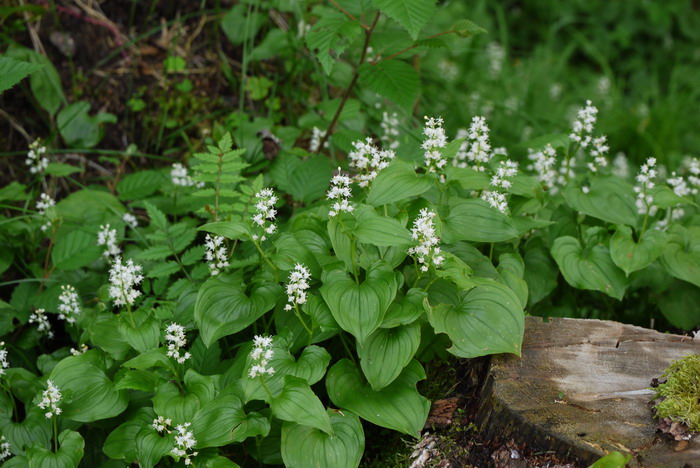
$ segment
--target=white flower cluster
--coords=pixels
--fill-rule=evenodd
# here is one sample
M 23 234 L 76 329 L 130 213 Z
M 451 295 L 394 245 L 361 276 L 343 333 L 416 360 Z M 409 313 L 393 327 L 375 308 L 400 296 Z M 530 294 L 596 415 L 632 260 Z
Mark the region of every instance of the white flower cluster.
M 518 174 L 518 163 L 510 160 L 505 160 L 500 163 L 495 174 L 491 178 L 490 184 L 496 188 L 509 189 L 512 185 L 511 178 Z
M 557 178 L 556 163 L 556 151 L 551 144 L 547 144 L 541 151 L 535 151 L 528 148 L 528 159 L 532 161 L 532 164 L 528 165 L 527 169 L 535 172 L 537 178 L 546 188 L 555 193 L 552 189 L 555 188 Z
M 174 163 L 170 172 L 171 180 L 174 185 L 186 187 L 195 186 L 195 185 L 199 187 L 203 186 L 203 183 L 199 183 L 195 182 L 189 174 L 188 170 L 183 164 L 179 163 Z
M 78 303 L 78 295 L 75 288 L 70 285 L 62 285 L 61 288 L 62 291 L 59 297 L 59 319 L 64 320 L 71 324 L 75 323 L 77 314 L 78 315 L 82 312 Z
M 82 354 L 83 354 L 89 350 L 88 346 L 85 344 L 81 344 L 78 349 L 74 348 L 70 348 L 70 353 L 74 356 L 78 356 Z
M 50 339 L 54 338 L 54 334 L 51 328 L 51 325 L 45 313 L 45 309 L 38 309 L 30 315 L 28 322 L 31 323 L 36 323 L 38 331 L 46 334 Z
M 653 197 L 649 191 L 654 188 L 655 184 L 654 180 L 657 175 L 656 162 L 656 158 L 651 157 L 647 159 L 646 164 L 642 165 L 639 174 L 635 177 L 639 185 L 635 185 L 634 190 L 637 194 L 636 205 L 639 214 L 647 214 L 651 216 L 655 215 L 657 211 L 657 207 L 653 203 Z
M 5 369 L 9 368 L 9 363 L 7 359 L 8 353 L 6 349 L 4 348 L 5 344 L 4 340 L 3 342 L 0 342 L 0 377 L 6 373 Z
M 489 138 L 490 130 L 485 121 L 485 117 L 479 116 L 474 116 L 466 135 L 466 147 L 464 151 L 461 148 L 456 157 L 461 162 L 470 161 L 473 165 L 473 169 L 480 172 L 486 171 L 486 164 L 490 161 L 493 156 L 492 149 Z M 459 167 L 465 167 L 466 165 Z
M 162 416 L 157 417 L 159 418 L 153 420 L 152 425 L 153 429 L 160 433 L 166 432 L 171 433 L 169 427 L 172 426 L 172 419 L 168 418 L 167 419 Z
M 327 194 L 327 199 L 336 201 L 332 205 L 329 214 L 330 217 L 334 217 L 342 212 L 352 212 L 354 208 L 349 202 L 352 192 L 350 187 L 351 181 L 350 177 L 341 173 L 341 169 L 339 166 L 337 172 L 331 180 L 331 187 Z
M 135 289 L 135 285 L 139 284 L 143 279 L 141 266 L 134 264 L 133 260 L 129 259 L 126 264 L 122 264 L 121 257 L 116 257 L 110 271 L 110 281 L 109 296 L 113 299 L 116 306 L 133 305 L 137 297 L 141 296 L 141 292 Z
M 30 172 L 33 174 L 41 174 L 47 169 L 49 161 L 45 155 L 47 150 L 47 148 L 41 144 L 41 140 L 37 139 L 29 145 L 29 149 L 25 163 L 29 168 Z
M 508 210 L 508 205 L 506 195 L 500 192 L 496 191 L 487 191 L 482 192 L 481 199 L 488 203 L 491 207 L 495 208 L 505 214 Z
M 4 460 L 12 455 L 10 449 L 10 445 L 6 440 L 5 436 L 3 435 L 1 436 L 0 437 L 0 462 L 4 461 Z
M 397 113 L 389 113 L 385 111 L 382 116 L 382 120 L 380 125 L 382 129 L 382 134 L 380 138 L 384 146 L 389 148 L 391 150 L 396 150 L 400 145 L 398 138 L 400 134 L 399 129 L 399 121 Z
M 674 172 L 672 172 L 671 177 L 667 178 L 667 183 L 672 187 L 675 194 L 681 197 L 687 196 L 693 193 L 693 189 L 689 187 L 687 182 L 682 176 L 678 175 Z M 697 189 L 695 192 L 697 193 Z
M 360 187 L 368 187 L 371 182 L 377 177 L 378 172 L 387 167 L 395 157 L 395 152 L 392 150 L 381 150 L 374 146 L 371 139 L 367 138 L 365 142 L 360 140 L 353 143 L 354 151 L 349 152 L 350 166 L 357 169 L 362 172 L 355 176 L 355 180 Z
M 688 180 L 696 189 L 700 188 L 700 159 L 696 158 L 689 158 L 686 163 L 689 173 Z
M 302 304 L 306 304 L 306 290 L 310 287 L 308 282 L 310 278 L 310 271 L 302 264 L 296 264 L 293 270 L 290 272 L 289 279 L 286 290 L 289 304 L 285 305 L 285 310 L 291 310 Z
M 609 150 L 606 136 L 600 136 L 592 139 L 592 145 L 593 147 L 590 152 L 594 159 L 590 162 L 587 165 L 590 171 L 596 173 L 600 167 L 607 167 L 608 161 L 606 156 Z
M 317 127 L 313 127 L 312 132 L 312 136 L 310 140 L 309 147 L 309 151 L 313 153 L 317 152 L 320 148 L 321 141 L 325 136 L 327 131 L 322 131 Z M 328 148 L 328 141 L 326 141 L 323 146 L 324 148 Z
M 187 359 L 191 358 L 191 354 L 188 352 L 181 353 L 181 349 L 187 344 L 184 327 L 176 323 L 172 323 L 166 327 L 165 339 L 167 342 L 167 356 L 171 357 L 181 364 L 183 364 Z
M 175 426 L 176 435 L 175 436 L 175 447 L 172 447 L 171 454 L 178 457 L 185 457 L 184 464 L 187 466 L 191 465 L 192 461 L 190 457 L 197 456 L 199 452 L 193 451 L 195 452 L 188 453 L 197 443 L 195 438 L 193 432 L 189 430 L 190 422 Z
M 443 126 L 443 119 L 439 117 L 435 118 L 425 116 L 426 124 L 422 132 L 426 137 L 422 144 L 421 148 L 425 150 L 424 157 L 425 163 L 428 171 L 433 173 L 438 172 L 445 166 L 447 162 L 442 155 L 441 149 L 447 146 L 447 138 Z
M 259 239 L 261 242 L 267 240 L 267 235 L 275 234 L 277 227 L 273 221 L 275 220 L 277 212 L 274 207 L 278 200 L 271 188 L 264 188 L 255 195 L 257 200 L 255 206 L 257 212 L 252 218 L 255 226 L 259 227 L 262 231 L 260 235 L 254 234 L 253 239 L 257 241 Z
M 136 217 L 133 214 L 129 213 L 125 213 L 122 217 L 122 219 L 126 225 L 130 227 L 132 229 L 136 229 L 137 226 L 138 228 L 138 221 Z
M 274 375 L 275 371 L 273 367 L 267 367 L 274 355 L 274 351 L 272 349 L 272 337 L 256 335 L 254 338 L 254 347 L 250 356 L 254 363 L 251 367 L 248 374 L 250 378 L 256 378 L 257 376 L 266 374 L 270 375 Z
M 60 415 L 62 411 L 59 405 L 61 401 L 62 396 L 58 387 L 54 386 L 52 379 L 47 381 L 48 388 L 42 394 L 42 400 L 38 403 L 38 407 L 46 411 L 45 414 L 46 418 L 49 418 Z
M 110 223 L 105 225 L 101 225 L 98 234 L 98 238 L 97 243 L 101 246 L 105 246 L 105 249 L 102 256 L 109 257 L 117 257 L 121 254 L 121 250 L 117 244 L 116 229 L 111 229 Z
M 224 236 L 210 236 L 212 235 L 207 234 L 205 240 L 206 251 L 205 258 L 208 263 L 211 275 L 214 276 L 218 275 L 223 269 L 229 266 L 229 263 L 227 257 L 227 250 L 224 244 Z
M 55 200 L 46 193 L 42 193 L 39 198 L 36 204 L 37 214 L 40 216 L 45 217 L 45 222 L 41 225 L 41 230 L 45 232 L 50 228 L 52 224 L 52 220 L 46 216 L 46 211 L 52 207 L 56 204 Z
M 568 136 L 571 140 L 579 144 L 584 148 L 588 147 L 592 140 L 591 134 L 593 131 L 597 118 L 598 109 L 594 106 L 590 100 L 587 100 L 585 107 L 578 110 L 576 119 L 573 124 L 572 133 Z
M 412 238 L 418 242 L 417 246 L 408 249 L 409 254 L 415 256 L 418 262 L 421 266 L 420 269 L 424 272 L 428 271 L 431 264 L 438 268 L 445 259 L 440 253 L 440 247 L 438 247 L 440 240 L 436 235 L 433 220 L 435 213 L 424 207 L 420 212 L 420 216 L 415 220 L 411 230 Z

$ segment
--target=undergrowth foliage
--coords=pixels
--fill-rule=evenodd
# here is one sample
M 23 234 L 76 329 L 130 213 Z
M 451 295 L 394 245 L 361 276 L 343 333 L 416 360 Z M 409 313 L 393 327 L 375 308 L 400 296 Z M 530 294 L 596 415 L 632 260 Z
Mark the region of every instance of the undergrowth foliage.
M 248 455 L 262 464 L 282 464 L 292 467 L 356 467 L 361 461 L 369 423 L 419 437 L 431 405 L 415 386 L 426 377 L 424 363 L 447 354 L 468 358 L 497 353 L 521 354 L 525 314 L 618 317 L 647 322 L 655 317 L 684 330 L 700 325 L 697 311 L 684 304 L 700 302 L 700 219 L 697 208 L 700 168 L 697 159 L 664 175 L 652 156 L 634 178 L 608 159 L 609 144 L 596 126 L 598 109 L 588 100 L 573 119 L 530 141 L 492 142 L 487 117 L 473 114 L 463 123 L 426 115 L 423 128 L 400 122 L 407 116 L 372 108 L 366 110 L 377 130 L 364 132 L 365 118 L 343 129 L 341 120 L 361 108 L 353 90 L 383 97 L 408 113 L 417 99 L 420 81 L 407 53 L 439 46 L 442 36 L 468 37 L 484 31 L 466 19 L 431 37 L 418 37 L 436 10 L 434 1 L 373 0 L 344 8 L 314 7 L 315 25 L 300 34 L 326 76 L 348 55 L 356 58 L 346 91 L 319 115 L 304 116 L 304 129 L 271 125 L 287 142 L 266 130 L 281 152 L 267 160 L 242 129 L 255 126 L 246 120 L 234 134 L 216 128 L 204 149 L 169 167 L 139 170 L 118 179 L 112 187 L 88 186 L 65 190 L 72 166 L 51 161 L 52 153 L 39 139 L 28 147 L 25 164 L 29 184 L 16 181 L 0 189 L 0 201 L 18 212 L 0 218 L 0 273 L 11 272 L 9 301 L 0 300 L 0 457 L 7 466 L 101 466 L 106 456 L 112 465 L 234 467 Z M 393 34 L 397 26 L 405 36 L 399 47 L 370 48 Z M 36 69 L 15 64 L 5 64 L 28 74 Z M 447 127 L 463 125 L 452 140 Z M 61 107 L 61 99 L 46 110 L 52 114 Z

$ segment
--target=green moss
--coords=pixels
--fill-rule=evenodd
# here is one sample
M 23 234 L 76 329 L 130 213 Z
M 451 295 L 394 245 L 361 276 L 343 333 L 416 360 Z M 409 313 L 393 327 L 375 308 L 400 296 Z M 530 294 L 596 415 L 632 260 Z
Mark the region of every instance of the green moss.
M 661 400 L 654 407 L 659 418 L 668 418 L 674 421 L 686 424 L 691 431 L 700 431 L 700 355 L 695 354 L 687 356 L 674 362 L 668 367 L 663 376 L 667 381 L 656 388 L 656 398 Z

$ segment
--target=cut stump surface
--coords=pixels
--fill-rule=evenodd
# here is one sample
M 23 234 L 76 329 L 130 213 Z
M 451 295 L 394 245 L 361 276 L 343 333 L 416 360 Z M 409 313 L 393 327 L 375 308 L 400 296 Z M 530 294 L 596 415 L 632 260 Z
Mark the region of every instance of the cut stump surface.
M 683 450 L 670 438 L 657 433 L 649 402 L 653 394 L 649 389 L 652 378 L 659 377 L 671 362 L 692 353 L 700 353 L 700 343 L 689 338 L 609 321 L 553 318 L 547 323 L 536 317 L 527 317 L 522 356 L 504 355 L 494 357 L 482 393 L 477 423 L 486 437 L 513 438 L 529 444 L 532 449 L 555 452 L 562 456 L 576 458 L 584 467 L 612 450 L 633 455 L 632 465 L 647 467 L 700 467 L 700 440 L 691 440 Z

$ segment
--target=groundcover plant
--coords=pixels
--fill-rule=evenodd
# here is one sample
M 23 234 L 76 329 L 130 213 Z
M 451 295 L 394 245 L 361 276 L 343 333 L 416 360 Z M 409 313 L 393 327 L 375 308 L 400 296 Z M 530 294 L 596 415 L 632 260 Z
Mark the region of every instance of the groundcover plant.
M 387 99 L 409 113 L 419 95 L 420 77 L 411 62 L 413 54 L 443 46 L 442 38 L 463 39 L 484 31 L 467 19 L 431 35 L 421 35 L 436 10 L 432 0 L 336 2 L 312 8 L 313 25 L 289 32 L 276 29 L 242 62 L 303 49 L 319 75 L 345 83 L 340 97 L 324 102 L 324 109 L 283 125 L 235 113 L 226 126 L 214 126 L 205 146 L 188 154 L 188 160 L 126 172 L 120 163 L 117 178 L 105 184 L 81 184 L 70 176 L 82 169 L 57 159 L 57 151 L 41 140 L 32 141 L 19 164 L 27 176 L 0 188 L 0 273 L 8 273 L 7 297 L 0 298 L 0 457 L 8 467 L 165 466 L 234 467 L 251 461 L 295 467 L 356 467 L 361 461 L 368 424 L 419 437 L 431 405 L 416 389 L 427 362 L 447 354 L 468 358 L 497 353 L 520 354 L 525 314 L 612 316 L 645 322 L 657 318 L 686 331 L 700 324 L 695 304 L 700 303 L 700 219 L 697 209 L 700 163 L 696 158 L 663 172 L 653 156 L 634 172 L 623 159 L 609 159 L 610 145 L 597 123 L 599 111 L 594 102 L 584 101 L 571 121 L 561 120 L 535 139 L 492 143 L 488 118 L 478 114 L 456 124 L 428 114 L 419 126 L 400 122 L 400 115 L 367 104 Z M 90 117 L 88 102 L 67 103 L 52 65 L 31 50 L 14 46 L 0 62 L 2 91 L 30 75 L 31 93 L 57 124 L 56 130 L 67 146 L 94 148 L 115 116 L 103 112 Z M 258 23 L 257 2 L 235 5 L 220 23 L 230 40 L 246 49 L 250 34 L 240 32 L 240 17 Z M 273 83 L 251 76 L 241 92 L 279 112 L 281 100 L 268 95 Z M 260 136 L 281 151 L 268 159 L 260 147 Z M 443 125 L 464 126 L 450 138 Z M 167 71 L 182 68 L 174 59 L 163 65 Z M 290 39 L 283 48 L 272 45 L 283 37 Z

